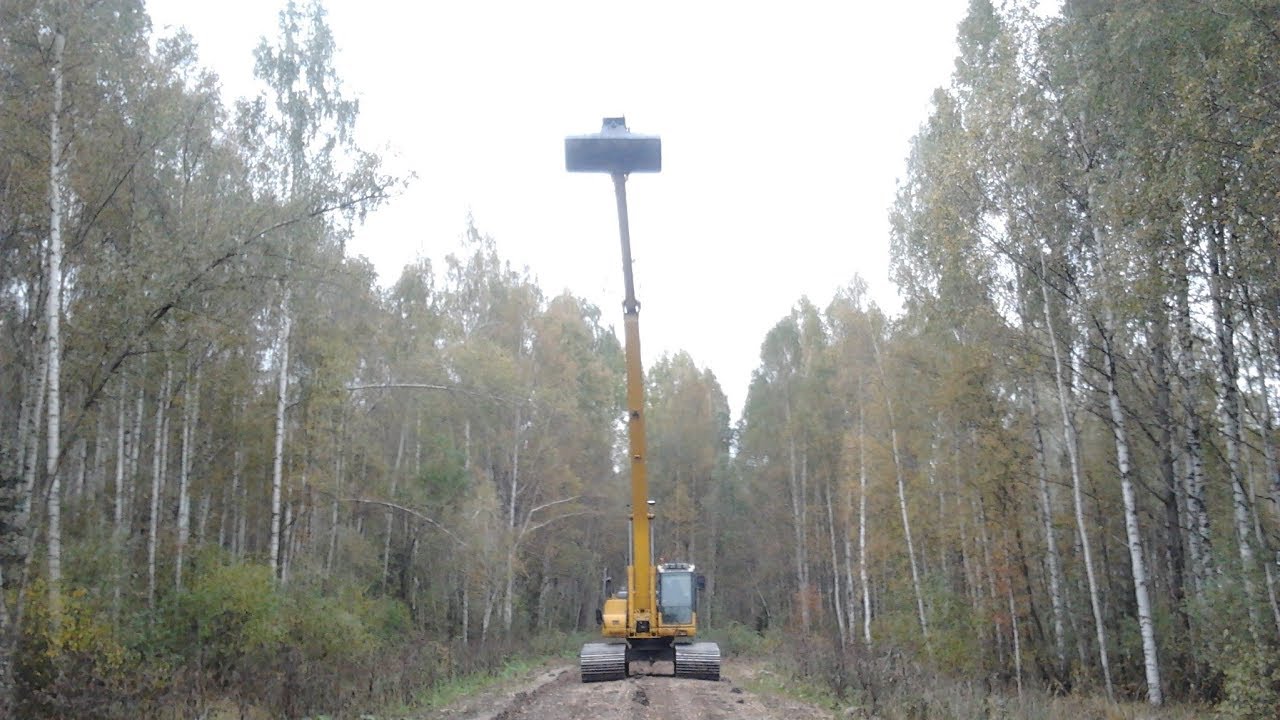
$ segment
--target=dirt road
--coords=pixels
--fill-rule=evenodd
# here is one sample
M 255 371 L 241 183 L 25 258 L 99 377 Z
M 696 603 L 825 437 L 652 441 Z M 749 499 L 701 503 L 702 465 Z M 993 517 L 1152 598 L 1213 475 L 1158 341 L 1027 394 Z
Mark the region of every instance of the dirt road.
M 724 663 L 721 682 L 671 678 L 671 663 L 656 663 L 650 668 L 647 664 L 632 663 L 632 676 L 623 681 L 585 684 L 580 682 L 576 667 L 568 665 L 541 669 L 535 674 L 520 681 L 423 716 L 423 720 L 442 718 L 463 718 L 470 720 L 653 720 L 671 718 L 717 720 L 790 720 L 800 718 L 832 718 L 831 713 L 782 696 L 758 694 L 745 689 L 742 685 L 765 671 L 755 664 L 731 659 Z

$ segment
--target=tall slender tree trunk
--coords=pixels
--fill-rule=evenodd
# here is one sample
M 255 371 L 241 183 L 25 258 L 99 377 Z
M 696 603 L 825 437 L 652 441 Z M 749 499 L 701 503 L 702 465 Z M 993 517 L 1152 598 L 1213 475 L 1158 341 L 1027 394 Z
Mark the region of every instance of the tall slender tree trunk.
M 1053 615 L 1054 645 L 1056 661 L 1057 683 L 1066 683 L 1068 670 L 1065 624 L 1065 607 L 1063 599 L 1063 580 L 1057 536 L 1053 521 L 1053 511 L 1054 505 L 1051 488 L 1048 482 L 1048 469 L 1040 418 L 1039 391 L 1033 387 L 1030 392 L 1032 407 L 1032 422 L 1034 449 L 1036 458 L 1041 519 L 1046 541 L 1046 561 L 1049 571 L 1049 588 Z
M 1106 365 L 1109 406 L 1117 448 L 1117 463 L 1120 471 L 1125 511 L 1126 534 L 1131 558 L 1131 564 L 1145 664 L 1149 705 L 1160 706 L 1163 701 L 1148 576 L 1146 561 L 1144 557 L 1129 455 L 1129 447 L 1124 415 L 1116 384 L 1116 363 L 1111 340 L 1104 337 L 1104 361 Z
M 185 388 L 181 456 L 179 475 L 179 487 L 177 529 L 177 541 L 175 551 L 175 587 L 179 592 L 183 589 L 183 570 L 186 546 L 189 539 L 191 507 L 190 498 L 190 480 L 195 429 L 199 416 L 199 400 L 201 377 L 200 362 L 197 360 Z
M 465 644 L 469 639 L 470 617 L 470 587 L 469 576 L 464 572 L 461 579 L 461 605 L 460 624 L 461 638 Z
M 897 425 L 878 343 L 873 337 L 872 346 L 884 394 L 884 398 L 890 426 L 891 447 L 898 493 L 899 506 L 902 518 L 905 538 L 908 553 L 921 632 L 927 648 L 932 652 L 922 589 L 910 523 L 902 464 L 897 435 Z
M 807 632 L 812 624 L 809 603 L 809 589 L 807 569 L 807 522 L 806 515 L 807 507 L 804 484 L 804 476 L 807 468 L 799 467 L 807 458 L 799 457 L 794 436 L 789 431 L 788 446 L 789 468 L 789 484 L 792 509 L 792 521 L 794 541 L 793 559 L 802 629 Z M 791 426 L 789 403 L 786 423 Z
M 156 402 L 151 499 L 148 539 L 148 607 L 155 608 L 158 537 L 160 524 L 161 498 L 163 492 L 165 471 L 167 466 L 167 445 L 168 425 L 167 408 L 171 392 L 172 372 L 167 360 L 163 381 Z
M 520 489 L 520 459 L 521 437 L 523 425 L 523 415 L 517 407 L 513 429 L 513 442 L 511 456 L 511 474 L 507 513 L 507 538 L 508 542 L 504 572 L 504 586 L 501 613 L 504 633 L 509 634 L 512 629 L 514 597 L 514 581 L 517 547 L 523 533 L 517 530 L 517 499 Z
M 846 642 L 847 626 L 843 603 L 839 557 L 836 539 L 837 532 L 830 483 L 824 486 L 825 501 L 830 544 L 830 555 L 832 574 L 832 601 L 839 631 L 839 636 L 842 644 Z
M 480 641 L 483 643 L 487 638 L 493 612 L 495 591 L 491 586 L 486 590 L 485 597 L 484 610 L 482 615 L 481 626 Z
M 852 645 L 855 640 L 855 625 L 861 614 L 858 610 L 857 585 L 855 581 L 854 570 L 853 531 L 852 525 L 855 517 L 855 483 L 851 478 L 847 484 L 845 513 L 848 520 L 843 535 L 844 571 L 845 578 L 844 585 L 845 598 L 844 602 L 847 618 L 844 641 L 846 645 Z
M 1149 705 L 1160 706 L 1163 701 L 1147 567 L 1144 555 L 1132 475 L 1129 444 L 1124 413 L 1119 394 L 1118 384 L 1117 353 L 1114 345 L 1115 321 L 1110 298 L 1104 286 L 1102 292 L 1103 319 L 1100 328 L 1109 407 L 1125 511 L 1125 524 L 1144 659 Z M 1103 228 L 1095 224 L 1093 234 L 1102 278 L 1106 276 L 1107 259 Z
M 1262 563 L 1264 571 L 1264 577 L 1267 591 L 1266 595 L 1269 607 L 1272 611 L 1274 625 L 1276 636 L 1280 638 L 1280 600 L 1277 596 L 1277 583 L 1271 563 Z M 1266 542 L 1259 514 L 1257 510 L 1257 503 L 1252 503 L 1251 508 L 1251 513 L 1253 532 L 1260 545 L 1264 547 Z
M 872 612 L 867 555 L 867 486 L 868 472 L 865 448 L 865 411 L 860 402 L 859 413 L 859 531 L 858 551 L 859 577 L 862 591 L 863 621 L 863 638 L 868 647 L 872 641 L 871 624 Z
M 1254 385 L 1253 395 L 1258 398 L 1259 410 L 1256 414 L 1260 429 L 1260 443 L 1262 447 L 1266 489 L 1256 493 L 1253 497 L 1263 497 L 1262 493 L 1270 491 L 1272 500 L 1272 511 L 1280 517 L 1280 469 L 1277 465 L 1274 435 L 1275 431 L 1271 405 L 1271 394 L 1265 372 L 1251 373 L 1250 383 Z M 1263 356 L 1262 334 L 1259 329 L 1256 313 L 1252 302 L 1246 302 L 1246 311 L 1249 323 L 1254 366 L 1260 369 L 1268 367 Z M 1274 563 L 1263 561 L 1262 565 L 1267 588 L 1267 600 L 1272 610 L 1278 636 L 1280 636 L 1280 600 L 1277 596 L 1277 584 Z M 1267 539 L 1263 531 L 1256 501 L 1251 504 L 1255 536 L 1261 548 L 1268 549 Z
M 1064 378 L 1063 364 L 1052 316 L 1052 305 L 1048 282 L 1047 265 L 1043 252 L 1040 258 L 1044 314 L 1054 361 L 1056 384 L 1064 436 L 1072 476 L 1073 502 L 1077 531 L 1088 582 L 1088 588 L 1097 639 L 1099 658 L 1108 699 L 1114 701 L 1114 688 L 1110 670 L 1106 631 L 1102 611 L 1100 595 L 1086 522 L 1078 442 L 1071 407 L 1074 403 L 1068 392 Z
M 46 396 L 45 390 L 48 377 L 43 338 L 40 334 L 41 321 L 37 318 L 42 314 L 39 309 L 32 313 L 30 345 L 35 367 L 24 374 L 23 393 L 19 411 L 15 457 L 8 453 L 5 443 L 0 443 L 0 715 L 7 713 L 16 701 L 13 660 L 19 638 L 17 630 L 21 614 L 21 569 L 25 568 L 30 558 L 30 548 L 28 528 L 37 467 L 41 420 Z M 19 598 L 15 611 L 11 614 L 5 599 L 4 590 L 17 590 Z
M 1172 406 L 1172 385 L 1168 374 L 1169 360 L 1168 322 L 1162 310 L 1151 328 L 1153 341 L 1153 370 L 1156 387 L 1156 420 L 1161 484 L 1159 495 L 1164 508 L 1165 555 L 1168 568 L 1168 586 L 1170 603 L 1181 627 L 1189 628 L 1189 619 L 1184 609 L 1185 587 L 1185 560 L 1182 541 L 1179 484 L 1175 467 Z
M 1194 341 L 1189 299 L 1189 268 L 1187 264 L 1188 250 L 1184 248 L 1180 254 L 1182 271 L 1175 274 L 1175 298 L 1177 313 L 1174 325 L 1178 344 L 1177 375 L 1182 413 L 1185 422 L 1183 445 L 1185 461 L 1183 480 L 1187 526 L 1188 549 L 1191 559 L 1192 588 L 1197 600 L 1203 600 L 1204 592 L 1212 574 L 1209 517 L 1205 500 L 1205 481 L 1201 435 L 1201 421 L 1197 405 L 1200 390 L 1195 362 Z
M 344 409 L 340 414 L 336 431 L 335 444 L 336 451 L 334 461 L 334 492 L 331 502 L 331 516 L 329 526 L 328 547 L 325 564 L 325 576 L 329 577 L 332 573 L 336 554 L 339 523 L 340 500 L 342 493 L 346 453 L 345 439 L 346 415 Z
M 121 607 L 124 581 L 129 566 L 129 529 L 134 486 L 139 482 L 138 471 L 143 430 L 142 426 L 145 409 L 145 360 L 142 371 L 138 372 L 137 391 L 134 397 L 132 416 L 127 429 L 121 428 L 117 458 L 116 493 L 113 511 L 113 537 L 116 556 L 116 568 L 112 591 L 112 607 L 113 617 L 118 615 Z M 123 426 L 127 417 L 125 400 L 129 386 L 122 382 L 120 420 Z
M 1016 684 L 1019 702 L 1023 701 L 1024 690 L 1023 683 L 1023 669 L 1020 630 L 1019 612 L 1013 589 L 1013 578 L 1009 577 L 1005 585 L 1007 604 L 1010 620 Z M 1006 559 L 1009 552 L 1010 544 L 1007 528 L 1003 533 L 1003 544 L 1005 549 Z
M 1002 666 L 1005 662 L 1005 644 L 1003 626 L 996 617 L 996 609 L 999 604 L 996 573 L 997 571 L 992 552 L 992 544 L 988 530 L 989 524 L 985 509 L 985 499 L 979 493 L 972 501 L 975 507 L 977 519 L 978 537 L 981 543 L 982 557 L 986 569 L 987 591 L 987 614 L 993 618 L 991 626 L 997 657 L 997 663 Z
M 63 56 L 66 38 L 62 28 L 55 25 L 50 72 L 53 83 L 53 94 L 50 113 L 50 174 L 49 181 L 50 227 L 47 252 L 48 282 L 46 301 L 47 374 L 48 381 L 46 473 L 50 483 L 47 510 L 47 559 L 50 620 L 56 628 L 61 622 L 61 500 L 60 450 L 61 404 L 61 337 L 60 332 L 63 246 L 62 227 L 64 213 L 63 200 L 66 167 L 62 152 L 65 141 L 61 126 L 64 98 Z
M 16 448 L 17 454 L 9 469 L 14 475 L 4 478 L 3 514 L 0 518 L 0 528 L 6 529 L 0 551 L 9 567 L 9 585 L 14 588 L 20 574 L 17 569 L 25 566 L 30 553 L 29 525 L 36 480 L 39 470 L 39 449 L 42 436 L 41 428 L 47 394 L 47 342 L 42 334 L 43 320 L 36 316 L 44 316 L 42 305 L 33 313 L 31 345 L 35 368 L 24 374 L 24 391 L 19 412 Z
M 292 544 L 294 536 L 295 524 L 294 510 L 295 504 L 291 498 L 283 501 L 283 512 L 279 580 L 281 585 L 286 585 L 290 577 L 290 568 L 292 557 Z
M 905 484 L 895 422 L 891 408 L 889 411 L 891 427 L 890 431 L 892 455 L 894 463 L 898 497 L 912 577 L 913 585 L 922 635 L 927 645 L 929 644 L 929 630 L 913 538 L 911 530 Z M 890 404 L 887 398 L 885 403 Z
M 87 439 L 82 436 L 77 438 L 72 449 L 72 456 L 74 460 L 74 469 L 70 471 L 70 481 L 66 493 L 68 500 L 73 500 L 81 496 L 84 491 L 87 472 Z M 102 415 L 99 411 L 99 423 Z
M 1259 623 L 1256 589 L 1253 576 L 1257 569 L 1251 539 L 1248 483 L 1244 475 L 1242 464 L 1241 402 L 1237 383 L 1239 375 L 1235 347 L 1235 321 L 1233 304 L 1224 280 L 1229 265 L 1228 230 L 1221 221 L 1214 223 L 1210 233 L 1209 262 L 1209 283 L 1217 349 L 1219 383 L 1221 394 L 1220 416 L 1226 443 L 1228 467 L 1231 479 L 1233 516 L 1242 579 L 1250 622 L 1250 629 L 1256 639 Z
M 126 397 L 129 389 L 126 381 L 121 377 L 117 411 L 116 436 L 116 457 L 114 477 L 114 493 L 112 535 L 112 543 L 117 565 L 113 580 L 114 589 L 118 590 L 119 585 L 122 581 L 125 559 L 123 549 L 124 536 L 123 531 L 124 504 L 125 496 L 124 486 L 127 457 L 127 429 L 128 417 L 126 413 Z
M 279 359 L 276 412 L 275 417 L 275 434 L 271 491 L 271 506 L 269 552 L 269 565 L 273 577 L 279 578 L 280 574 L 279 564 L 280 560 L 282 523 L 281 508 L 283 477 L 283 463 L 285 432 L 285 416 L 287 405 L 291 318 L 289 306 L 289 292 L 286 288 L 280 303 L 281 324 L 277 345 L 279 349 Z
M 1268 380 L 1270 375 L 1262 369 L 1269 367 L 1264 356 L 1263 334 L 1258 326 L 1257 312 L 1252 302 L 1246 297 L 1245 309 L 1249 322 L 1252 362 L 1259 371 L 1249 374 L 1249 380 L 1253 390 L 1252 395 L 1257 399 L 1255 416 L 1259 426 L 1259 441 L 1263 454 L 1265 480 L 1263 492 L 1270 494 L 1272 510 L 1276 518 L 1280 520 L 1280 464 L 1278 464 L 1275 443 L 1276 428 L 1271 405 L 1273 396 Z M 1270 564 L 1264 562 L 1263 565 L 1270 568 Z M 1260 494 L 1256 497 L 1264 497 Z
M 394 520 L 392 511 L 389 507 L 385 512 L 386 532 L 384 540 L 382 574 L 382 590 L 385 595 L 387 591 Z M 407 432 L 407 426 L 402 423 L 396 454 L 393 465 L 388 499 L 392 502 L 396 501 L 397 484 L 402 464 Z

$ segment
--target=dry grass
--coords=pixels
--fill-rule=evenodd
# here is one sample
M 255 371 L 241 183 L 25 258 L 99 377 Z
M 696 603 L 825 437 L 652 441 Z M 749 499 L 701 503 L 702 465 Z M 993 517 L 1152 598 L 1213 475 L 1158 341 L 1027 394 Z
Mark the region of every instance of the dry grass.
M 891 652 L 882 655 L 856 658 L 840 652 L 827 643 L 812 638 L 787 641 L 765 653 L 788 681 L 777 683 L 775 690 L 785 693 L 803 692 L 805 701 L 835 709 L 838 717 L 866 720 L 998 720 L 1188 720 L 1215 716 L 1213 706 L 1172 703 L 1155 709 L 1141 700 L 1110 702 L 1095 689 L 1079 686 L 1073 695 L 1056 695 L 1030 682 L 1020 694 L 1014 682 L 993 677 L 984 679 L 966 678 L 930 670 L 901 653 Z

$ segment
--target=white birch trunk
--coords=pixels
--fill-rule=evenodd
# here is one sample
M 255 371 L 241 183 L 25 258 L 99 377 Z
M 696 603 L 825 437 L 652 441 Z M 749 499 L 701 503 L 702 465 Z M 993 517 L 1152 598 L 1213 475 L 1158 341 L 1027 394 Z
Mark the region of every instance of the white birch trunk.
M 844 568 L 845 579 L 844 588 L 845 595 L 844 604 L 848 621 L 844 640 L 845 644 L 853 644 L 855 640 L 855 625 L 859 618 L 857 593 L 854 572 L 854 562 L 853 531 L 852 527 L 846 527 L 843 536 Z M 846 514 L 851 524 L 855 516 L 854 483 L 851 478 L 847 484 L 846 501 Z
M 73 452 L 75 460 L 75 467 L 71 474 L 72 480 L 67 492 L 68 499 L 77 498 L 82 495 L 85 489 L 87 470 L 87 440 L 83 436 L 76 440 Z M 101 425 L 101 413 L 99 413 L 99 429 Z
M 516 506 L 519 489 L 519 468 L 522 421 L 520 409 L 516 409 L 513 434 L 512 465 L 507 517 L 508 535 L 508 544 L 506 560 L 504 568 L 505 573 L 502 612 L 503 630 L 509 634 L 512 626 L 515 561 L 516 546 L 519 541 L 517 530 Z
M 1265 482 L 1272 494 L 1272 511 L 1280 515 L 1280 470 L 1277 465 L 1274 437 L 1275 430 L 1271 408 L 1271 394 L 1265 372 L 1252 373 L 1250 383 L 1255 387 L 1254 394 L 1261 407 L 1257 414 L 1260 430 L 1264 466 Z M 1274 562 L 1262 562 L 1267 590 L 1267 600 L 1272 611 L 1278 637 L 1280 635 L 1280 600 L 1277 596 Z M 1260 369 L 1267 367 L 1263 355 L 1262 343 L 1255 316 L 1250 307 L 1249 316 L 1255 367 Z M 1267 545 L 1256 503 L 1251 503 L 1254 532 L 1260 547 L 1266 549 Z M 1262 493 L 1255 490 L 1253 497 L 1263 497 Z
M 930 654 L 932 654 L 928 626 L 913 539 L 911 531 L 900 452 L 897 438 L 896 421 L 886 379 L 878 342 L 872 336 L 872 347 L 885 396 L 884 398 L 890 426 L 891 447 L 898 492 L 898 496 L 910 566 L 912 573 L 913 585 L 922 635 Z
M 385 514 L 386 532 L 384 540 L 382 574 L 382 590 L 385 595 L 387 590 L 394 520 L 392 509 L 388 508 Z M 389 500 L 394 502 L 396 498 L 397 483 L 401 468 L 405 445 L 407 430 L 407 426 L 402 424 L 396 455 L 394 460 L 389 493 Z
M 247 512 L 248 492 L 246 483 L 240 482 L 237 505 L 238 509 L 235 528 L 235 556 L 239 559 L 243 558 L 247 549 Z
M 175 551 L 175 587 L 180 592 L 183 586 L 182 579 L 186 546 L 189 540 L 191 507 L 190 506 L 190 479 L 195 428 L 198 421 L 201 372 L 198 361 L 192 376 L 189 380 L 185 389 L 180 468 L 177 526 L 177 541 Z
M 42 437 L 41 426 L 48 397 L 47 389 L 49 376 L 47 361 L 47 339 L 41 336 L 40 344 L 44 346 L 39 351 L 33 382 L 29 383 L 29 394 L 25 396 L 19 419 L 19 453 L 18 466 L 21 470 L 21 486 L 16 504 L 15 542 L 22 544 L 18 554 L 26 557 L 30 549 L 26 532 L 31 511 L 31 501 L 34 494 L 39 467 L 39 445 Z M 43 325 L 43 319 L 38 324 Z
M 145 416 L 145 395 L 146 391 L 145 382 L 142 378 L 145 373 L 140 373 L 137 392 L 135 398 L 132 430 L 129 451 L 129 456 L 123 500 L 123 524 L 122 531 L 127 535 L 128 527 L 131 521 L 134 506 L 134 501 L 141 475 L 141 455 L 143 440 L 143 427 Z
M 929 644 L 929 631 L 913 538 L 910 523 L 905 485 L 895 423 L 890 409 L 891 437 L 891 446 L 897 484 L 897 491 L 905 538 L 909 559 L 921 631 L 927 647 Z
M 962 570 L 965 582 L 966 595 L 976 615 L 981 605 L 981 595 L 979 590 L 980 580 L 980 570 L 973 559 L 974 555 L 970 548 L 970 542 L 968 520 L 969 514 L 958 512 Z M 953 480 L 959 488 L 962 483 L 958 469 L 954 473 Z
M 239 479 L 238 474 L 234 467 L 235 462 L 233 458 L 232 481 L 231 486 L 223 485 L 220 501 L 217 544 L 221 548 L 232 550 L 230 532 L 230 527 L 234 520 L 232 513 L 232 505 L 238 489 Z
M 332 498 L 328 548 L 325 565 L 325 576 L 329 577 L 332 573 L 336 554 L 339 523 L 339 499 L 342 495 L 343 479 L 345 460 L 345 433 L 346 419 L 344 413 L 340 417 L 337 435 L 335 442 L 334 494 Z
M 516 548 L 514 539 L 508 549 L 505 560 L 502 617 L 504 632 L 509 635 L 512 627 L 513 617 L 514 580 L 516 553 Z
M 1131 475 L 1128 442 L 1123 413 L 1115 381 L 1115 359 L 1108 348 L 1103 361 L 1107 363 L 1109 404 L 1117 447 L 1117 460 L 1121 477 L 1125 510 L 1126 530 L 1131 559 L 1148 689 L 1148 703 L 1158 707 L 1163 702 L 1156 643 L 1147 569 L 1142 546 L 1135 495 Z M 1105 340 L 1104 345 L 1109 346 L 1111 341 Z
M 1250 382 L 1258 408 L 1255 414 L 1259 427 L 1260 443 L 1263 453 L 1266 492 L 1271 494 L 1272 501 L 1271 505 L 1273 513 L 1280 519 L 1280 467 L 1278 467 L 1275 443 L 1275 434 L 1276 430 L 1271 406 L 1272 394 L 1268 381 L 1269 375 L 1262 370 L 1268 366 L 1263 354 L 1263 342 L 1253 310 L 1249 308 L 1251 344 L 1253 351 L 1253 363 L 1258 372 L 1249 374 Z M 1263 563 L 1270 573 L 1270 563 Z M 1267 546 L 1260 541 L 1262 548 Z M 1255 497 L 1264 497 L 1260 493 Z
M 166 411 L 171 390 L 172 371 L 166 362 L 166 369 L 161 389 L 156 401 L 155 426 L 155 437 L 153 451 L 153 464 L 148 541 L 148 607 L 155 608 L 158 536 L 160 523 L 161 497 L 163 490 L 165 469 L 167 465 L 166 453 L 168 420 Z
M 116 456 L 113 517 L 113 536 L 118 543 L 122 540 L 125 494 L 124 486 L 127 457 L 126 447 L 127 435 L 126 425 L 127 421 L 125 392 L 128 388 L 126 383 L 122 382 L 118 405 L 116 435 Z
M 482 615 L 480 641 L 483 643 L 487 638 L 488 632 L 490 626 L 494 604 L 495 591 L 490 587 L 486 593 L 485 607 Z
M 988 613 L 994 617 L 995 610 L 998 606 L 998 597 L 995 574 L 996 570 L 991 551 L 991 542 L 988 530 L 988 521 L 985 511 L 985 503 L 980 494 L 976 499 L 971 500 L 975 507 L 978 523 L 978 537 L 980 541 L 986 571 L 987 589 Z M 996 618 L 992 623 L 992 631 L 996 641 L 997 659 L 1000 664 L 1004 665 L 1005 646 L 1003 628 Z
M 87 490 L 95 497 L 102 497 L 105 501 L 106 493 L 106 471 L 109 440 L 109 411 L 105 404 L 99 407 L 98 418 L 98 427 L 95 435 L 94 460 Z
M 1086 522 L 1078 444 L 1071 407 L 1074 403 L 1067 390 L 1064 378 L 1063 364 L 1053 323 L 1051 299 L 1047 282 L 1047 270 L 1044 255 L 1041 254 L 1042 292 L 1046 326 L 1054 359 L 1055 379 L 1065 442 L 1072 476 L 1073 502 L 1077 531 L 1088 582 L 1088 588 L 1097 639 L 1099 658 L 1108 699 L 1114 701 L 1114 688 L 1111 676 L 1107 646 L 1106 629 L 1104 624 L 1097 580 Z
M 1267 590 L 1267 600 L 1272 613 L 1277 637 L 1280 637 L 1280 600 L 1277 596 L 1276 580 L 1271 563 L 1264 563 L 1263 564 L 1265 582 Z M 1256 538 L 1261 546 L 1265 547 L 1266 540 L 1263 531 L 1256 503 L 1252 503 L 1251 508 L 1251 513 L 1253 529 Z M 1255 493 L 1257 488 L 1251 488 Z
M 470 587 L 469 578 L 465 572 L 462 578 L 462 610 L 460 620 L 461 638 L 465 644 L 469 639 L 470 609 Z
M 1177 369 L 1182 409 L 1185 420 L 1183 450 L 1186 463 L 1183 478 L 1187 524 L 1188 549 L 1191 557 L 1193 593 L 1198 600 L 1202 600 L 1212 573 L 1209 518 L 1205 501 L 1205 481 L 1201 435 L 1201 423 L 1197 403 L 1200 392 L 1197 370 L 1195 366 L 1194 340 L 1189 303 L 1186 259 L 1184 255 L 1183 272 L 1178 276 L 1176 333 L 1178 346 Z
M 1065 679 L 1068 668 L 1066 651 L 1065 610 L 1062 593 L 1063 581 L 1056 532 L 1053 522 L 1053 509 L 1054 505 L 1051 487 L 1048 482 L 1048 471 L 1040 420 L 1039 390 L 1032 387 L 1031 392 L 1034 449 L 1037 464 L 1041 520 L 1046 540 L 1046 560 L 1049 571 L 1050 593 L 1053 616 L 1054 643 L 1059 681 Z
M 836 538 L 836 528 L 830 482 L 824 486 L 830 545 L 830 554 L 833 586 L 832 593 L 833 606 L 837 621 L 841 643 L 845 643 L 847 635 L 847 625 L 844 610 L 840 574 L 840 566 Z
M 802 628 L 806 633 L 809 629 L 811 620 L 808 599 L 808 594 L 806 549 L 805 514 L 806 506 L 802 481 L 802 472 L 797 469 L 797 453 L 795 440 L 793 436 L 788 439 L 789 465 L 789 484 L 791 500 L 794 542 L 794 551 L 793 558 Z M 790 426 L 790 412 L 788 407 L 787 418 Z
M 1232 507 L 1241 573 L 1252 633 L 1257 637 L 1259 622 L 1256 593 L 1253 576 L 1256 570 L 1249 517 L 1249 495 L 1242 467 L 1241 405 L 1237 383 L 1238 371 L 1235 350 L 1235 323 L 1228 291 L 1224 286 L 1222 275 L 1227 271 L 1226 229 L 1219 224 L 1211 232 L 1209 283 L 1217 348 L 1218 370 L 1222 401 L 1219 410 L 1226 442 L 1228 467 L 1232 483 Z
M 116 492 L 113 513 L 113 540 L 117 556 L 115 574 L 112 592 L 112 604 L 113 614 L 119 612 L 124 579 L 128 563 L 127 541 L 130 501 L 134 491 L 132 487 L 138 480 L 137 471 L 141 441 L 142 421 L 144 410 L 145 384 L 139 379 L 131 423 L 128 419 L 125 397 L 128 385 L 122 381 L 117 442 Z
M 859 575 L 862 592 L 863 618 L 863 640 L 869 647 L 872 641 L 871 625 L 872 617 L 872 610 L 867 559 L 867 485 L 868 473 L 865 448 L 865 410 L 860 402 L 859 413 L 859 527 L 858 553 Z
M 1101 283 L 1100 288 L 1102 293 L 1103 321 L 1101 330 L 1103 345 L 1103 358 L 1106 374 L 1108 401 L 1116 447 L 1117 463 L 1120 475 L 1125 512 L 1125 523 L 1144 659 L 1149 705 L 1160 706 L 1163 700 L 1147 568 L 1143 550 L 1132 477 L 1129 445 L 1123 408 L 1120 401 L 1117 383 L 1117 362 L 1113 335 L 1116 325 L 1105 283 Z M 1102 226 L 1094 225 L 1093 234 L 1101 277 L 1106 278 L 1106 251 Z
M 1012 581 L 1006 588 L 1007 592 L 1008 608 L 1011 619 L 1011 628 L 1012 634 L 1016 684 L 1020 704 L 1023 699 L 1023 674 L 1018 613 L 1012 588 Z
M 281 538 L 281 499 L 283 479 L 283 464 L 285 424 L 285 414 L 287 402 L 291 320 L 289 308 L 289 294 L 286 289 L 280 304 L 281 325 L 277 345 L 280 353 L 275 420 L 275 435 L 273 457 L 269 551 L 269 566 L 273 577 L 278 578 L 280 574 L 279 569 Z
M 48 247 L 48 280 L 45 318 L 47 346 L 47 431 L 46 472 L 50 482 L 47 510 L 47 561 L 50 619 L 56 628 L 61 619 L 61 519 L 60 436 L 61 413 L 60 370 L 61 344 L 60 330 L 62 275 L 62 252 L 63 194 L 65 182 L 65 163 L 62 153 L 64 142 L 61 131 L 64 94 L 63 59 L 65 36 L 61 27 L 55 27 L 50 72 L 53 84 L 53 94 L 50 113 L 50 172 L 49 183 L 50 225 Z

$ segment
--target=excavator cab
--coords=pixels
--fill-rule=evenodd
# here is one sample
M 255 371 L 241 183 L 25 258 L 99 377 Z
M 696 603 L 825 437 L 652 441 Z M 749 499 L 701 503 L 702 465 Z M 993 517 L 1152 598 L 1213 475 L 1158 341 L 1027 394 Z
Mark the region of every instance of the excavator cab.
M 660 620 L 663 625 L 691 625 L 694 621 L 697 588 L 693 565 L 681 563 L 668 563 L 658 566 L 658 603 Z

